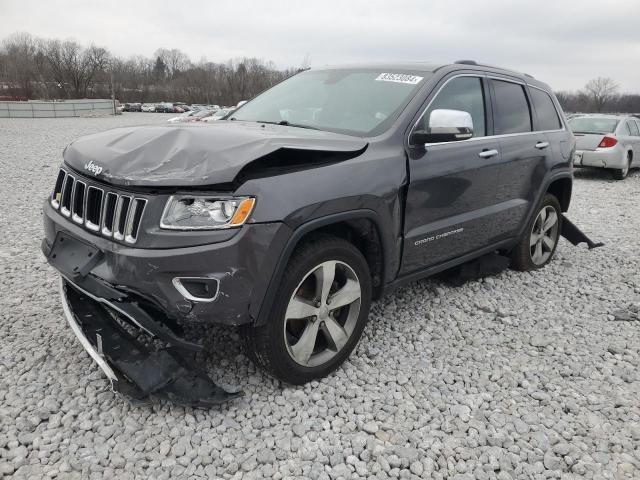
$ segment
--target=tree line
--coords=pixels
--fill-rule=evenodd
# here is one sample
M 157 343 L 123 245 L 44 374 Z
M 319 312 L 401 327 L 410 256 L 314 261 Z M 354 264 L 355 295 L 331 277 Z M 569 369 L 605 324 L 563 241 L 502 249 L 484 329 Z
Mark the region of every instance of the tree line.
M 277 69 L 273 63 L 255 58 L 232 59 L 222 63 L 213 62 L 205 59 L 195 63 L 183 52 L 177 49 L 158 48 L 153 57 L 136 56 L 122 58 L 112 54 L 105 48 L 92 45 L 84 46 L 74 40 L 42 39 L 26 33 L 16 33 L 3 40 L 0 46 L 0 97 L 18 99 L 38 99 L 53 100 L 87 98 L 111 98 L 112 90 L 119 102 L 175 102 L 234 105 L 241 100 L 246 100 L 295 73 L 300 69 Z
M 93 45 L 85 46 L 73 40 L 43 39 L 24 33 L 14 33 L 3 40 L 0 46 L 0 97 L 19 99 L 44 99 L 49 100 L 79 98 L 109 98 L 113 92 L 121 102 L 146 102 L 175 101 L 210 104 L 233 105 L 242 100 L 246 100 L 304 68 L 277 69 L 273 63 L 255 58 L 232 59 L 219 63 L 204 59 L 194 63 L 184 52 L 177 49 L 159 48 L 152 57 L 136 56 L 122 58 L 114 55 L 105 48 Z M 557 92 L 557 96 L 565 112 L 640 112 L 640 94 L 621 94 L 613 79 L 600 77 L 589 81 L 583 89 L 571 92 Z

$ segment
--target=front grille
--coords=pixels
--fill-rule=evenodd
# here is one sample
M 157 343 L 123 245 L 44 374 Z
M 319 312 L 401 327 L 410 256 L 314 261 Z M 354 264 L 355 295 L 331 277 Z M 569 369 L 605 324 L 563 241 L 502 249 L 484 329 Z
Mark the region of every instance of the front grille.
M 132 244 L 136 242 L 144 210 L 147 200 L 120 192 L 106 190 L 100 186 L 88 184 L 65 170 L 60 169 L 50 201 L 53 208 L 59 211 L 62 216 L 69 217 L 74 222 L 83 226 L 87 229 L 106 237 Z

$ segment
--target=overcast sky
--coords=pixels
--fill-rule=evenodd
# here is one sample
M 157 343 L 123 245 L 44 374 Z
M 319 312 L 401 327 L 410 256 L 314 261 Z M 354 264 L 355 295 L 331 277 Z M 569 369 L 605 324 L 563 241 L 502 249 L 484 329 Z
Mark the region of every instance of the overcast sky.
M 307 56 L 312 66 L 349 62 L 423 60 L 448 62 L 459 59 L 471 59 L 527 72 L 548 83 L 556 90 L 581 89 L 589 79 L 599 76 L 611 77 L 626 91 L 640 92 L 640 0 L 358 0 L 256 0 L 129 0 L 123 1 L 65 0 L 47 1 L 25 0 L 0 0 L 0 39 L 16 31 L 25 31 L 41 37 L 73 38 L 85 44 L 93 43 L 121 56 L 140 54 L 150 57 L 157 48 L 179 48 L 196 61 L 204 57 L 213 61 L 223 61 L 233 57 L 253 56 L 274 61 L 278 67 L 300 66 Z

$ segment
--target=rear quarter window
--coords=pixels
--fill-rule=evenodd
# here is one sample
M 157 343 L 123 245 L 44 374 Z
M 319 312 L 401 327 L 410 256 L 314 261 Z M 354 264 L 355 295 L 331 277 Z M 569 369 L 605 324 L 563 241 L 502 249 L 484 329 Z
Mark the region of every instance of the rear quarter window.
M 531 87 L 530 90 L 532 101 L 536 113 L 537 121 L 536 130 L 554 130 L 562 128 L 562 124 L 552 99 L 549 94 L 536 88 Z

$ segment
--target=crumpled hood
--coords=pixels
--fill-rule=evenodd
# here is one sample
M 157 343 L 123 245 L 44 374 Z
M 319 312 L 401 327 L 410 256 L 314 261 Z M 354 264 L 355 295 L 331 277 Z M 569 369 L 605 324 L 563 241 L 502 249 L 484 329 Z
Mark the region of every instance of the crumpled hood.
M 251 162 L 280 149 L 322 152 L 355 152 L 363 150 L 367 145 L 367 141 L 363 139 L 324 131 L 237 121 L 220 121 L 205 125 L 180 125 L 133 127 L 119 128 L 83 137 L 73 142 L 65 149 L 64 160 L 69 166 L 80 172 L 115 185 L 126 186 L 188 186 L 211 185 L 233 182 L 240 170 Z

